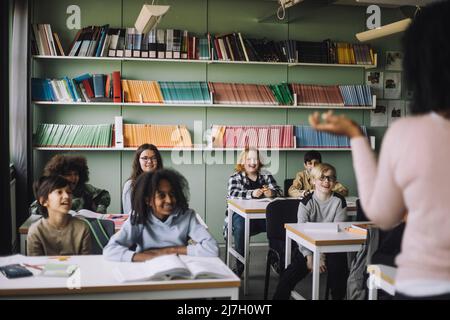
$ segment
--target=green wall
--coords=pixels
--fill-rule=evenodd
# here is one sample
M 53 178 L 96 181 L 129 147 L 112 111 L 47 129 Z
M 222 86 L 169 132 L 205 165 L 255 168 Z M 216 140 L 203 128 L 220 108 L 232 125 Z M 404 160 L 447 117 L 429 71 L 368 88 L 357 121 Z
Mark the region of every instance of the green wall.
M 319 41 L 328 38 L 341 41 L 356 42 L 354 34 L 365 29 L 365 7 L 329 6 L 309 10 L 290 23 L 271 22 L 259 23 L 257 19 L 276 12 L 276 2 L 259 0 L 246 1 L 228 0 L 159 1 L 160 4 L 170 4 L 171 8 L 161 22 L 159 28 L 180 28 L 201 34 L 207 32 L 215 34 L 238 31 L 246 36 L 279 40 L 290 39 Z M 33 77 L 72 77 L 84 73 L 108 73 L 120 69 L 123 78 L 149 80 L 229 81 L 255 83 L 300 82 L 314 84 L 359 84 L 364 82 L 364 70 L 359 68 L 317 67 L 294 67 L 280 66 L 150 62 L 120 61 L 33 60 Z M 36 105 L 32 107 L 34 130 L 39 122 L 84 124 L 113 123 L 114 116 L 122 115 L 127 123 L 186 124 L 193 135 L 194 121 L 201 121 L 204 130 L 212 124 L 307 124 L 308 110 L 272 109 L 166 107 L 68 106 L 50 106 Z M 54 32 L 58 33 L 66 51 L 76 32 L 66 28 L 66 8 L 75 3 L 81 7 L 81 26 L 110 24 L 111 28 L 132 26 L 145 0 L 119 0 L 105 1 L 70 0 L 56 1 L 45 0 L 36 2 L 32 9 L 32 23 L 50 23 Z M 191 207 L 201 215 L 218 241 L 223 241 L 221 234 L 225 209 L 226 188 L 229 175 L 233 173 L 234 164 L 205 164 L 205 160 L 195 164 L 174 164 L 180 153 L 173 155 L 169 152 L 163 152 L 164 166 L 177 168 L 190 182 L 191 196 Z M 108 212 L 119 212 L 121 207 L 121 188 L 130 174 L 133 151 L 87 151 L 73 152 L 87 157 L 90 170 L 90 180 L 92 184 L 110 191 L 113 200 Z M 350 189 L 350 195 L 357 195 L 357 191 L 350 151 L 324 152 L 323 160 L 336 165 L 339 180 Z M 279 152 L 279 169 L 273 173 L 281 187 L 284 179 L 293 177 L 298 170 L 302 169 L 304 152 Z M 385 50 L 398 50 L 400 46 L 399 36 L 373 43 L 379 58 L 381 69 Z M 34 150 L 34 178 L 38 177 L 46 161 L 57 152 Z M 369 125 L 369 111 L 342 110 L 359 123 Z M 397 20 L 401 15 L 397 9 L 382 10 L 383 24 Z M 377 144 L 384 133 L 384 129 L 369 129 L 369 133 L 377 135 Z M 183 154 L 193 161 L 203 158 L 201 152 Z M 237 152 L 226 152 L 228 158 L 236 159 Z M 225 153 L 207 155 L 210 163 L 213 156 L 225 156 Z M 201 143 L 202 136 L 193 137 L 194 143 Z M 264 241 L 265 235 L 255 237 L 256 241 Z M 300 5 L 294 10 L 303 10 Z M 277 155 L 274 151 L 269 157 Z

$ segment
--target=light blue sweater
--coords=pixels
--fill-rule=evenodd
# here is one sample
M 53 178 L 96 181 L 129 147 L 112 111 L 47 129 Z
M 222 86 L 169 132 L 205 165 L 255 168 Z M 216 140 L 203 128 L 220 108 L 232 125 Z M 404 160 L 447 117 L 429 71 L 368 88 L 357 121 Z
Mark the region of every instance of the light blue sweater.
M 126 221 L 121 230 L 112 237 L 104 249 L 103 254 L 107 260 L 128 262 L 132 261 L 133 255 L 146 250 L 160 248 L 176 246 L 187 246 L 187 255 L 196 256 L 218 256 L 219 251 L 217 243 L 205 227 L 200 224 L 196 217 L 195 213 L 191 208 L 183 212 L 182 209 L 176 208 L 172 214 L 164 222 L 155 217 L 150 208 L 147 221 L 142 224 L 131 225 L 131 218 Z M 135 244 L 137 245 L 136 252 L 128 249 Z M 195 244 L 188 244 L 189 239 L 193 240 Z

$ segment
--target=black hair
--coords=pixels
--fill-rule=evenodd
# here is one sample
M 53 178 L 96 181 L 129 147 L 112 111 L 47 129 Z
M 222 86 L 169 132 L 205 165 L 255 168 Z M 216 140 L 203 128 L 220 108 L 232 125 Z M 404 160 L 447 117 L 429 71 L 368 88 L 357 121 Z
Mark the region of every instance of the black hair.
M 45 166 L 44 171 L 44 176 L 48 176 L 59 175 L 63 176 L 67 175 L 72 171 L 78 172 L 79 178 L 78 185 L 82 186 L 89 181 L 89 171 L 86 158 L 82 156 L 77 156 L 57 154 L 50 159 Z
M 186 178 L 178 172 L 172 169 L 163 169 L 152 172 L 146 172 L 142 174 L 137 178 L 136 183 L 131 195 L 132 208 L 131 223 L 132 225 L 139 224 L 143 224 L 148 218 L 148 199 L 154 199 L 156 193 L 159 185 L 162 180 L 168 181 L 172 188 L 172 191 L 176 200 L 176 207 L 180 208 L 184 211 L 188 209 L 189 193 L 189 187 Z
M 320 163 L 322 162 L 322 158 L 320 153 L 318 151 L 312 150 L 307 152 L 306 152 L 304 156 L 304 162 L 305 164 L 310 161 L 314 160 L 314 159 L 319 161 Z
M 450 111 L 450 69 L 449 65 L 450 53 L 450 43 L 449 39 L 450 29 L 450 1 L 440 1 L 426 6 L 418 11 L 412 23 L 405 33 L 403 39 L 403 47 L 404 53 L 403 66 L 405 73 L 406 84 L 413 93 L 413 99 L 411 107 L 412 114 L 423 114 L 432 111 Z
M 135 153 L 132 165 L 132 172 L 130 178 L 132 187 L 133 189 L 137 178 L 137 177 L 143 173 L 139 160 L 142 153 L 146 150 L 150 150 L 154 152 L 157 159 L 157 166 L 156 170 L 159 170 L 163 168 L 163 161 L 161 155 L 159 151 L 155 145 L 146 143 L 139 146 Z
M 43 206 L 40 200 L 42 199 L 44 203 L 48 199 L 48 195 L 53 191 L 57 189 L 64 188 L 70 185 L 70 182 L 66 179 L 62 177 L 57 175 L 52 176 L 43 176 L 37 181 L 33 185 L 34 194 L 38 204 L 37 212 L 45 218 L 49 217 L 48 216 L 48 212 L 47 208 Z

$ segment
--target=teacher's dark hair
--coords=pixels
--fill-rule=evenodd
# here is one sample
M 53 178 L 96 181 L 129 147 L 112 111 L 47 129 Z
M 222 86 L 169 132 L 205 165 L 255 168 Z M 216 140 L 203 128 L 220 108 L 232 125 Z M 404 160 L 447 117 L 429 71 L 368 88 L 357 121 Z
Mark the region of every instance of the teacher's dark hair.
M 172 169 L 163 169 L 155 171 L 143 173 L 137 178 L 136 183 L 131 195 L 131 199 L 133 211 L 131 215 L 131 225 L 142 224 L 148 219 L 149 209 L 149 203 L 155 196 L 159 185 L 162 180 L 166 180 L 171 185 L 174 196 L 176 200 L 176 207 L 180 208 L 184 211 L 188 209 L 189 193 L 189 187 L 186 178 L 178 172 Z
M 450 112 L 450 43 L 449 39 L 450 31 L 450 1 L 440 1 L 426 6 L 419 10 L 410 26 L 404 35 L 403 42 L 404 56 L 403 65 L 407 84 L 409 89 L 413 91 L 413 99 L 411 107 L 412 114 L 423 114 L 431 111 L 440 112 Z

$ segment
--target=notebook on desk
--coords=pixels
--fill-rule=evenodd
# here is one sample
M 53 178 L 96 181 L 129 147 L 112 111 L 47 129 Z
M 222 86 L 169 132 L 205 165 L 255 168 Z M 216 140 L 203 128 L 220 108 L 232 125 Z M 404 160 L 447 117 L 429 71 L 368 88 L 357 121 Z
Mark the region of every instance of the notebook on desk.
M 113 274 L 119 282 L 131 282 L 157 280 L 186 279 L 206 279 L 229 278 L 233 274 L 220 259 L 216 257 L 198 257 L 182 255 L 163 255 L 144 262 L 124 263 L 113 269 Z

